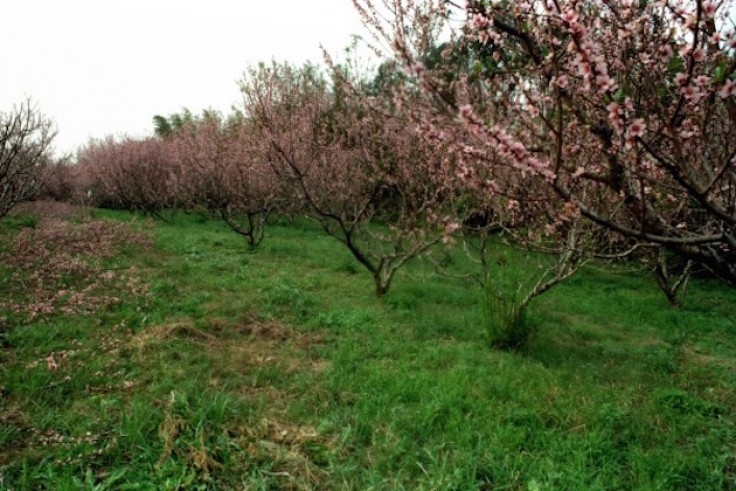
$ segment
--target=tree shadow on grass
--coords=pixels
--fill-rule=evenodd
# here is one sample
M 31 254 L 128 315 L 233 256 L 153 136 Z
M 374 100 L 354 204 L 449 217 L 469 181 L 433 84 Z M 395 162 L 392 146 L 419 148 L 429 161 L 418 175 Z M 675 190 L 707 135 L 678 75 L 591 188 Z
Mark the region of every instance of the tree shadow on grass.
M 666 340 L 648 330 L 641 330 L 612 322 L 604 324 L 588 322 L 585 318 L 568 315 L 557 315 L 548 318 L 540 324 L 539 328 L 528 344 L 519 351 L 520 355 L 538 362 L 549 369 L 576 371 L 597 379 L 609 380 L 634 376 L 651 377 L 669 376 L 678 370 L 682 361 L 682 352 L 683 340 L 674 338 Z

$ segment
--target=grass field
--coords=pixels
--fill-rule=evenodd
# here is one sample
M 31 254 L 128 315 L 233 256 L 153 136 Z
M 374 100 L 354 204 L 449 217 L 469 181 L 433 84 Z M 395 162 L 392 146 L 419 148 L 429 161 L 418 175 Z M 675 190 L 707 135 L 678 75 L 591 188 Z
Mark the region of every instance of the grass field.
M 387 297 L 375 299 L 370 277 L 342 246 L 308 222 L 276 224 L 255 253 L 222 224 L 180 214 L 170 223 L 148 223 L 127 213 L 92 212 L 97 221 L 76 217 L 73 224 L 45 231 L 36 218 L 22 215 L 4 219 L 0 231 L 0 489 L 26 490 L 199 489 L 316 489 L 559 490 L 634 489 L 647 490 L 736 489 L 736 292 L 711 281 L 695 280 L 684 308 L 673 310 L 645 272 L 592 266 L 532 303 L 529 319 L 537 329 L 525 349 L 513 352 L 491 349 L 485 334 L 479 289 L 468 282 L 436 275 L 428 264 L 418 261 L 399 272 Z M 79 242 L 65 244 L 75 254 L 34 249 L 42 239 L 60 243 L 77 229 Z M 94 251 L 83 247 L 94 236 Z M 34 252 L 21 262 L 22 250 Z

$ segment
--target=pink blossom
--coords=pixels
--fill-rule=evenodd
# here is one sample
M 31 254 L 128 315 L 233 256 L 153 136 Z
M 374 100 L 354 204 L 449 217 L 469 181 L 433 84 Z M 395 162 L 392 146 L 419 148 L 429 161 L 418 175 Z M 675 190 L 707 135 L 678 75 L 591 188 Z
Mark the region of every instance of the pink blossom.
M 726 46 L 727 48 L 732 50 L 736 50 L 736 32 L 732 31 L 728 33 L 727 37 Z
M 706 0 L 702 5 L 703 11 L 707 17 L 712 19 L 715 15 L 717 8 L 716 4 L 712 1 L 710 0 Z
M 659 52 L 661 59 L 665 62 L 669 60 L 674 53 L 672 47 L 668 44 L 666 44 L 659 48 Z
M 621 108 L 618 103 L 612 102 L 607 106 L 608 114 L 608 118 L 611 123 L 619 132 L 623 130 L 622 123 L 622 113 Z
M 470 22 L 471 28 L 477 30 L 484 30 L 488 28 L 491 24 L 492 20 L 488 17 L 480 13 L 476 13 L 472 18 Z
M 610 77 L 607 75 L 598 75 L 596 78 L 596 82 L 599 87 L 601 92 L 607 92 L 614 91 L 617 86 L 616 82 Z
M 702 87 L 707 87 L 710 83 L 710 77 L 703 75 L 699 75 L 694 79 L 694 83 L 699 86 Z
M 699 98 L 699 93 L 698 89 L 691 85 L 692 86 L 687 86 L 682 88 L 681 91 L 682 95 L 688 100 L 698 100 Z
M 626 97 L 624 101 L 624 106 L 627 112 L 632 112 L 634 109 L 634 107 L 632 99 L 630 97 Z
M 474 111 L 472 106 L 468 104 L 464 105 L 459 108 L 459 115 L 461 119 L 466 120 L 470 120 L 472 119 L 474 115 Z
M 643 135 L 646 129 L 646 126 L 644 120 L 639 118 L 633 121 L 629 126 L 628 131 L 629 137 L 634 138 L 639 137 Z
M 577 14 L 574 10 L 570 9 L 566 9 L 563 13 L 562 15 L 562 19 L 567 22 L 567 23 L 572 24 L 576 23 L 578 19 L 578 15 Z
M 725 99 L 736 94 L 736 80 L 728 80 L 723 86 L 719 92 L 719 96 Z
M 563 89 L 567 88 L 568 84 L 568 77 L 564 75 L 558 75 L 558 76 L 554 78 L 554 82 L 553 83 L 557 86 Z

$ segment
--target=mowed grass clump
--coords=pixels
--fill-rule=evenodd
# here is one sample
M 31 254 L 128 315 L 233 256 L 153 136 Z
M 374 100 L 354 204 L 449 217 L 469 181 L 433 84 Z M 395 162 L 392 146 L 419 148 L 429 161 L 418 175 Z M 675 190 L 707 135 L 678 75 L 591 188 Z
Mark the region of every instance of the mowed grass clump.
M 419 260 L 400 272 L 386 298 L 374 299 L 371 278 L 340 244 L 307 221 L 282 222 L 267 229 L 265 240 L 255 252 L 223 225 L 194 215 L 177 215 L 171 223 L 158 222 L 147 234 L 151 243 L 123 247 L 93 263 L 118 272 L 134 270 L 146 289 L 131 291 L 118 282 L 101 284 L 99 294 L 121 299 L 97 309 L 59 309 L 30 316 L 6 312 L 0 356 L 0 488 L 24 489 L 736 489 L 736 346 L 734 292 L 707 280 L 694 281 L 684 308 L 671 309 L 645 272 L 589 268 L 532 303 L 527 318 L 535 330 L 525 347 L 512 352 L 490 349 L 479 289 L 466 281 L 435 275 L 433 266 Z M 16 217 L 2 222 L 2 249 L 7 252 L 34 220 Z M 130 223 L 129 213 L 95 212 L 95 218 Z M 4 284 L 3 301 L 22 302 L 26 294 Z M 5 271 L 32 277 L 33 268 L 20 273 L 4 262 Z M 461 269 L 462 252 L 448 252 Z M 126 225 L 142 232 L 140 219 Z

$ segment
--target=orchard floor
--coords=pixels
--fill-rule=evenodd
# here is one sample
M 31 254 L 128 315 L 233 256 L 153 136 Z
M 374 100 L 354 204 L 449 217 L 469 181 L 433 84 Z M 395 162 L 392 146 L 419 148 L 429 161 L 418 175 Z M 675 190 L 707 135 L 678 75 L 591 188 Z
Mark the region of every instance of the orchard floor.
M 199 489 L 418 489 L 457 490 L 736 489 L 736 292 L 711 281 L 694 280 L 684 308 L 672 309 L 645 272 L 589 266 L 572 279 L 533 302 L 529 316 L 538 330 L 524 349 L 510 353 L 488 347 L 477 288 L 467 281 L 438 276 L 430 265 L 419 260 L 398 273 L 386 298 L 375 299 L 369 276 L 339 243 L 308 222 L 282 223 L 267 228 L 265 240 L 254 253 L 222 224 L 179 213 L 171 222 L 150 222 L 121 212 L 93 211 L 52 223 L 21 213 L 0 221 L 0 489 L 26 490 Z M 446 261 L 462 261 L 458 251 Z

